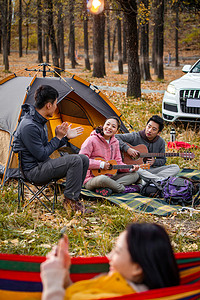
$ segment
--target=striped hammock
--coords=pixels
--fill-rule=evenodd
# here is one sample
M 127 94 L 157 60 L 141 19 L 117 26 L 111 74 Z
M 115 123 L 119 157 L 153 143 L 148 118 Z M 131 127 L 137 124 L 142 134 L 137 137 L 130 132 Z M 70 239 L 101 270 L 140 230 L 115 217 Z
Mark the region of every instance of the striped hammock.
M 41 299 L 41 295 L 42 287 L 40 275 L 40 265 L 45 259 L 45 257 L 4 254 L 0 254 L 0 300 L 30 300 Z M 179 286 L 152 290 L 131 295 L 119 296 L 121 297 L 108 298 L 106 299 L 131 300 L 138 299 L 136 300 L 157 299 L 163 300 L 192 299 L 200 299 L 200 252 L 190 252 L 186 253 L 177 253 L 176 255 L 181 277 L 181 285 Z M 72 258 L 71 275 L 72 282 L 75 282 L 80 280 L 89 279 L 97 275 L 108 271 L 108 261 L 106 257 L 81 257 L 79 258 Z

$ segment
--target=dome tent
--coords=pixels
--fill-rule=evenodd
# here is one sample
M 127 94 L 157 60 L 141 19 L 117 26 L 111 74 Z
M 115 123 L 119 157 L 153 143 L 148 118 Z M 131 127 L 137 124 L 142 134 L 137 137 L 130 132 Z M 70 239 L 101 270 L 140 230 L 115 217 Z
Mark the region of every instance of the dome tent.
M 72 123 L 72 127 L 81 126 L 85 129 L 82 135 L 72 140 L 71 145 L 74 152 L 80 149 L 82 143 L 90 134 L 95 127 L 103 124 L 106 118 L 112 116 L 116 116 L 121 117 L 121 113 L 118 110 L 98 88 L 92 85 L 88 82 L 75 75 L 70 78 L 54 77 L 38 77 L 37 75 L 33 77 L 22 77 L 14 74 L 0 81 L 0 87 L 1 91 L 0 96 L 0 138 L 7 144 L 3 146 L 0 155 L 0 164 L 5 165 L 5 169 L 2 183 L 10 177 L 12 177 L 13 171 L 17 166 L 15 157 L 13 157 L 11 147 L 13 134 L 16 129 L 21 113 L 21 105 L 25 103 L 34 104 L 34 95 L 37 88 L 41 85 L 49 85 L 55 88 L 59 93 L 57 110 L 52 118 L 51 117 L 47 123 L 48 133 L 48 138 L 51 139 L 55 134 L 55 127 L 63 122 Z M 122 122 L 121 125 L 121 132 L 129 132 Z

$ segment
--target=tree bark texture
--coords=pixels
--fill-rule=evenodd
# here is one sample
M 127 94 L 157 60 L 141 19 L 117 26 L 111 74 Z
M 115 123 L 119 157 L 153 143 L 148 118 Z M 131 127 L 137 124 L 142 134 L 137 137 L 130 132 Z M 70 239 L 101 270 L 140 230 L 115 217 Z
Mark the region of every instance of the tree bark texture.
M 5 71 L 9 71 L 9 67 L 8 52 L 8 37 L 7 28 L 8 10 L 8 0 L 1 0 L 0 3 L 0 7 L 1 17 L 2 33 L 3 51 L 3 62 L 5 69 Z
M 104 75 L 106 75 L 105 60 L 105 15 L 106 14 L 102 13 L 101 18 L 101 25 L 100 30 L 101 34 L 101 38 L 102 44 L 101 42 L 102 50 L 102 55 L 103 71 Z
M 166 0 L 159 0 L 158 9 L 158 79 L 160 79 L 160 80 L 164 79 L 164 74 L 163 61 L 163 57 L 164 39 L 164 1 Z
M 102 14 L 98 14 L 93 16 L 93 77 L 103 78 L 104 76 L 104 57 L 103 48 L 102 43 L 103 45 L 102 36 L 103 36 L 101 31 L 102 27 Z
M 25 3 L 26 7 L 25 9 L 26 25 L 26 54 L 28 54 L 29 40 L 29 5 L 30 1 L 27 3 Z
M 55 67 L 59 67 L 59 60 L 57 48 L 56 41 L 54 25 L 53 16 L 53 5 L 52 0 L 47 0 L 48 10 L 47 12 L 48 16 L 48 20 L 49 36 L 51 44 L 52 56 L 53 64 L 55 68 L 55 71 L 59 73 L 59 70 Z
M 112 49 L 111 61 L 114 61 L 115 47 L 116 36 L 117 30 L 117 21 L 116 24 L 114 28 L 113 34 L 113 38 Z
M 119 17 L 117 20 L 117 25 L 118 41 L 118 64 L 119 74 L 123 74 L 123 68 L 122 53 L 122 46 L 121 31 L 121 21 Z
M 111 62 L 111 49 L 110 34 L 110 19 L 109 12 L 108 10 L 106 18 L 107 22 L 107 45 L 108 49 L 107 47 L 108 55 L 108 62 Z
M 137 23 L 137 2 L 134 0 L 127 1 L 125 0 L 118 0 L 121 5 L 124 12 L 124 16 L 126 24 L 127 47 L 128 65 L 128 74 L 127 95 L 128 97 L 132 96 L 136 98 L 141 97 L 141 84 L 140 71 L 138 53 L 138 44 Z
M 41 63 L 43 62 L 42 49 L 42 17 L 41 10 L 42 12 L 41 0 L 37 0 L 37 28 L 38 44 L 38 62 Z
M 158 20 L 158 15 L 157 17 L 158 11 L 158 0 L 153 0 L 153 20 L 154 24 L 153 29 L 153 35 L 152 52 L 152 65 L 154 69 L 154 73 L 157 74 L 158 74 Z
M 127 53 L 126 38 L 126 29 L 125 27 L 126 25 L 123 17 L 123 62 L 124 64 L 127 63 Z
M 2 54 L 2 19 L 1 10 L 0 13 L 0 54 Z
M 149 59 L 149 22 L 146 18 L 146 20 L 142 20 L 140 27 L 141 36 L 140 45 L 140 49 L 141 67 L 141 77 L 145 80 L 151 80 L 150 72 Z M 143 0 L 145 7 L 147 10 L 149 5 L 149 0 Z
M 47 34 L 45 42 L 46 44 L 46 63 L 49 63 L 49 37 Z
M 69 57 L 71 61 L 71 67 L 74 68 L 75 68 L 76 64 L 75 55 L 75 26 L 74 21 L 75 23 L 74 16 L 74 0 L 70 0 L 69 3 L 69 13 L 70 25 L 69 42 Z
M 19 0 L 19 24 L 18 22 L 19 28 L 18 26 L 19 30 L 19 57 L 22 57 L 23 53 L 22 52 L 22 0 Z
M 8 17 L 8 55 L 10 55 L 10 50 L 11 34 L 11 30 L 12 14 L 12 2 L 13 1 L 9 0 L 9 4 Z
M 87 4 L 87 0 L 84 0 L 84 5 L 83 3 L 84 7 L 83 9 L 84 11 L 84 16 L 83 14 L 84 19 L 83 23 L 84 35 L 84 53 L 85 63 L 85 67 L 87 70 L 91 70 L 90 62 L 89 57 L 89 51 L 88 34 L 88 21 Z
M 64 45 L 64 31 L 63 14 L 63 5 L 61 1 L 59 1 L 58 4 L 58 21 L 59 19 L 58 26 L 58 45 L 60 61 L 60 65 L 61 69 L 65 70 L 65 62 Z
M 179 48 L 178 41 L 179 25 L 179 8 L 177 4 L 176 9 L 176 13 L 175 28 L 175 66 L 179 66 Z

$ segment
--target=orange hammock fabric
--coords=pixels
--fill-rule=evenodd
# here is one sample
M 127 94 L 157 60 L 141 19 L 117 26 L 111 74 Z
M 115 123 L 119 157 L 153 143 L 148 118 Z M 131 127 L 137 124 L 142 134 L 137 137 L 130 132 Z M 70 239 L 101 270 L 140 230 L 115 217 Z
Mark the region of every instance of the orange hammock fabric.
M 2 254 L 0 254 L 0 300 L 9 300 L 13 299 L 17 300 L 34 299 L 41 299 L 42 286 L 40 276 L 40 265 L 45 259 L 45 257 Z M 180 272 L 181 278 L 181 285 L 175 287 L 158 289 L 131 295 L 127 295 L 113 298 L 112 299 L 124 300 L 139 299 L 137 300 L 154 299 L 166 300 L 189 299 L 200 299 L 200 252 L 190 252 L 186 253 L 177 253 L 176 257 Z M 72 282 L 91 278 L 97 275 L 108 271 L 108 261 L 106 257 L 82 257 L 78 258 L 72 258 L 71 275 Z

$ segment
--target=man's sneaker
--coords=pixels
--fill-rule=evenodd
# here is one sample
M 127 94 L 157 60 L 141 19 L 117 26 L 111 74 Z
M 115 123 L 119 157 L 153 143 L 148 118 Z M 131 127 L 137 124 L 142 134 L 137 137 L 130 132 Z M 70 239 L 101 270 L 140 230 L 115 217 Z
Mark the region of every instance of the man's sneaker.
M 95 191 L 96 193 L 106 197 L 111 195 L 112 194 L 112 190 L 109 188 L 99 188 L 95 189 Z
M 135 192 L 139 193 L 141 188 L 140 189 L 140 185 L 127 185 L 129 186 L 125 186 L 125 190 L 122 192 L 123 194 L 128 193 L 137 193 Z

